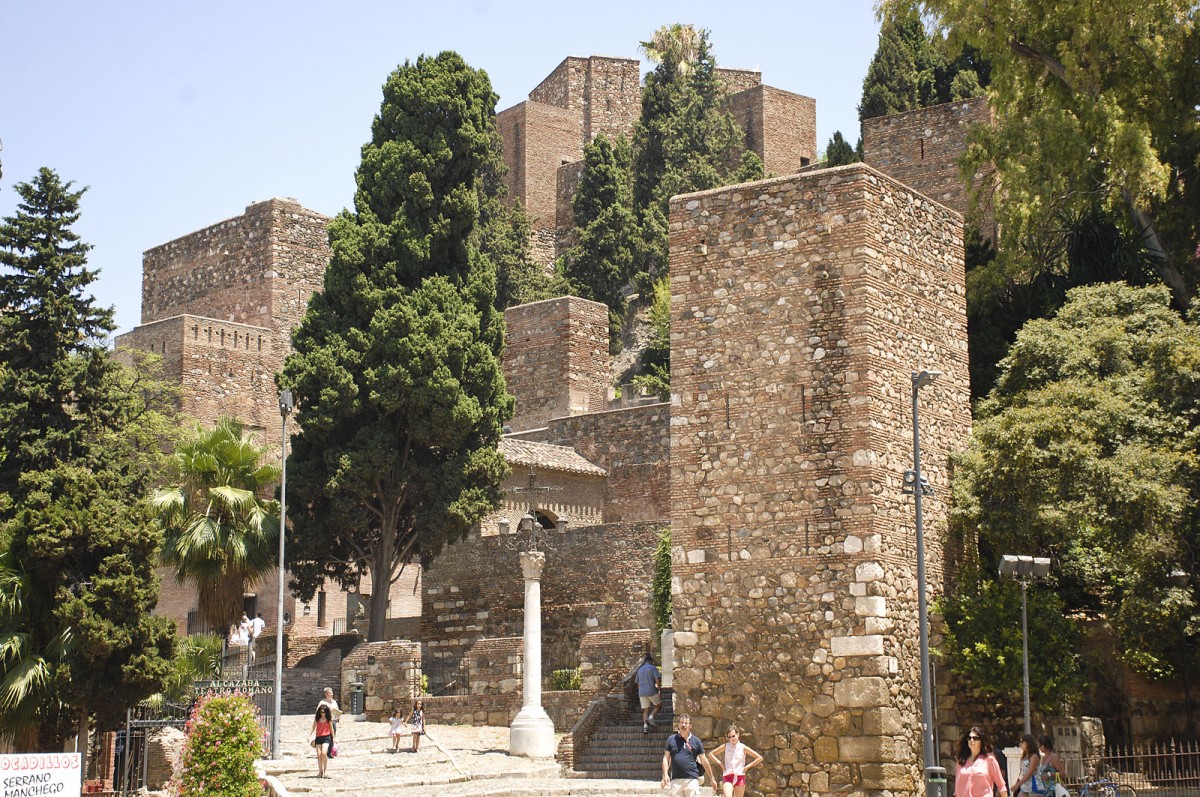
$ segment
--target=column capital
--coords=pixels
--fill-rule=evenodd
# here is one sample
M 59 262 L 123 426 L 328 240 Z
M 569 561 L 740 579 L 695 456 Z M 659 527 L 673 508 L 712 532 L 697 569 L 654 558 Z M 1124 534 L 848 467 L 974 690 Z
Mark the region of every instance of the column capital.
M 545 563 L 545 553 L 541 551 L 525 551 L 520 553 L 520 560 L 524 578 L 528 580 L 539 580 Z

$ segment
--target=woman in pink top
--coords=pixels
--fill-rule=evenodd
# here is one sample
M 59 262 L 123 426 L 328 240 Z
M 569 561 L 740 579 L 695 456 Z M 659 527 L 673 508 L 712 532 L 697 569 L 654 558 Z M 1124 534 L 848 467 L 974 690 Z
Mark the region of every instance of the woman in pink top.
M 723 767 L 722 786 L 724 797 L 743 797 L 746 786 L 746 771 L 763 762 L 763 757 L 757 752 L 740 742 L 740 729 L 735 725 L 730 725 L 727 731 L 726 742 L 708 754 L 713 765 Z M 718 757 L 723 753 L 723 761 Z M 747 764 L 747 756 L 751 761 Z
M 994 785 L 998 790 L 1000 797 L 1007 797 L 1008 791 L 1000 771 L 999 765 L 992 753 L 993 748 L 986 736 L 978 727 L 971 727 L 960 740 L 957 759 L 958 765 L 955 780 L 954 797 L 992 797 Z

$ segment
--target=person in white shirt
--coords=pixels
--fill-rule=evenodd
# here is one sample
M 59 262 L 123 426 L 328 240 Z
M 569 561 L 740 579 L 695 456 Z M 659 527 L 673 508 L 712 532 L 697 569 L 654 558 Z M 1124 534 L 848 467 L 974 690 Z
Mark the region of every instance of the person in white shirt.
M 726 742 L 715 749 L 708 754 L 713 764 L 723 768 L 722 787 L 724 797 L 743 797 L 746 786 L 746 772 L 763 761 L 762 755 L 740 742 L 740 729 L 732 724 L 727 729 Z M 720 757 L 723 752 L 723 761 Z
M 329 708 L 331 717 L 335 731 L 342 712 L 338 706 L 338 702 L 334 699 L 332 687 L 325 687 L 323 691 L 323 699 L 317 704 L 318 711 L 322 705 Z

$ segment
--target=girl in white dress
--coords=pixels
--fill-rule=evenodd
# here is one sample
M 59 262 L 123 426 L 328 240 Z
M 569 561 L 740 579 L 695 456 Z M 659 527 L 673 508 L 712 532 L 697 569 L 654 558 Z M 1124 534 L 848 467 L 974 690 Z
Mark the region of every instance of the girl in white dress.
M 406 723 L 400 708 L 394 708 L 393 712 L 390 718 L 390 734 L 393 745 L 392 752 L 398 752 L 401 739 L 406 730 Z
M 743 797 L 746 786 L 746 772 L 763 761 L 762 755 L 740 742 L 740 730 L 735 724 L 728 727 L 725 743 L 719 746 L 708 754 L 712 764 L 723 767 L 722 788 L 724 797 Z

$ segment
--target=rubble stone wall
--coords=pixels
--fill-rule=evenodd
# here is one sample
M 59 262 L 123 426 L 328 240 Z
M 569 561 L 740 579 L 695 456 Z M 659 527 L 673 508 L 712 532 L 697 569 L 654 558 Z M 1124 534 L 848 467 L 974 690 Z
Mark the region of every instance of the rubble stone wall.
M 653 578 L 654 554 L 662 523 L 638 523 L 567 529 L 564 534 L 550 533 L 546 564 L 541 582 L 544 675 L 555 669 L 579 666 L 580 642 L 588 632 L 650 627 L 653 623 L 650 593 Z M 472 646 L 482 638 L 518 637 L 523 633 L 524 585 L 513 535 L 498 537 L 472 537 L 450 545 L 429 566 L 424 575 L 424 601 L 420 636 L 429 660 L 442 668 L 464 663 Z
M 912 464 L 912 372 L 937 368 L 945 374 L 921 392 L 923 471 L 941 497 L 947 493 L 949 454 L 965 445 L 970 428 L 961 216 L 860 164 L 674 198 L 671 204 L 672 363 L 671 472 L 676 711 L 695 714 L 698 734 L 709 738 L 727 720 L 745 726 L 747 742 L 768 759 L 755 787 L 768 794 L 915 794 L 919 780 L 919 705 L 913 508 L 901 491 L 901 473 Z M 930 498 L 924 504 L 930 590 L 942 585 L 945 500 Z
M 572 447 L 585 459 L 607 470 L 604 507 L 604 523 L 625 523 L 666 520 L 670 515 L 670 406 L 667 402 L 644 405 L 553 419 L 544 432 L 543 442 Z
M 506 329 L 503 369 L 509 392 L 518 398 L 510 427 L 518 431 L 544 426 L 551 418 L 597 411 L 606 406 L 609 374 L 608 355 L 608 312 L 605 304 L 574 297 L 562 297 L 510 308 L 505 311 Z
M 921 193 L 964 215 L 968 212 L 968 193 L 959 168 L 959 160 L 966 151 L 968 131 L 975 125 L 991 123 L 991 112 L 985 96 L 862 121 L 864 162 Z M 986 237 L 993 237 L 989 212 L 981 224 Z M 981 172 L 973 177 L 977 183 L 987 173 Z

